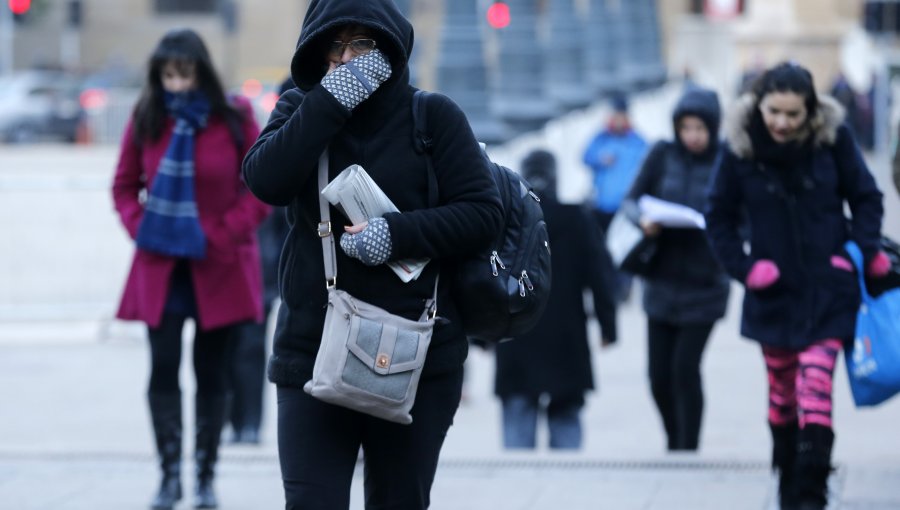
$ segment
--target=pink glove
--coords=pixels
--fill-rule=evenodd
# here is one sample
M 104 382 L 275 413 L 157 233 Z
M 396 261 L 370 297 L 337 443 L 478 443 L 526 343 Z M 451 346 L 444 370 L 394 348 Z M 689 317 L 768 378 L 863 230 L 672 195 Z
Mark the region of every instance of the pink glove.
M 888 256 L 883 251 L 879 251 L 870 261 L 867 267 L 867 271 L 866 272 L 869 277 L 877 278 L 881 278 L 887 275 L 891 268 L 891 262 Z
M 832 267 L 841 270 L 848 272 L 853 272 L 854 268 L 852 263 L 844 257 L 839 255 L 832 255 L 830 261 Z
M 752 290 L 762 290 L 771 286 L 780 278 L 780 272 L 777 266 L 772 260 L 766 259 L 760 259 L 754 263 L 746 278 L 746 286 Z

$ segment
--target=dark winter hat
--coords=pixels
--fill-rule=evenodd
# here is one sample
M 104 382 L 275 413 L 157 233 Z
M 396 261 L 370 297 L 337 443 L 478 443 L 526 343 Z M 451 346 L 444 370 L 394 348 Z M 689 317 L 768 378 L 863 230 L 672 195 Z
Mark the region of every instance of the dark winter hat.
M 617 94 L 610 98 L 610 105 L 613 111 L 619 113 L 628 113 L 629 107 L 629 103 L 627 97 L 623 94 Z
M 521 174 L 529 183 L 537 194 L 542 198 L 554 199 L 556 195 L 556 177 L 557 173 L 556 164 L 556 160 L 552 153 L 545 150 L 538 149 L 531 152 L 524 158 L 521 164 Z

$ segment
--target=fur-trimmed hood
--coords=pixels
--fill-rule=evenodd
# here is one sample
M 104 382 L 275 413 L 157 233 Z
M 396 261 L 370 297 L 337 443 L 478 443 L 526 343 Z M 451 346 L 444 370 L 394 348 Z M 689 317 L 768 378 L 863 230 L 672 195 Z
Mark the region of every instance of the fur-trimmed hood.
M 731 150 L 736 155 L 742 158 L 752 158 L 754 154 L 753 147 L 749 131 L 749 127 L 757 100 L 754 94 L 749 93 L 741 96 L 735 103 L 725 120 L 725 136 Z M 809 131 L 802 136 L 813 136 L 814 147 L 835 143 L 839 126 L 843 124 L 846 115 L 844 107 L 836 100 L 830 96 L 824 95 L 818 95 L 819 104 L 816 115 L 806 125 L 804 129 Z

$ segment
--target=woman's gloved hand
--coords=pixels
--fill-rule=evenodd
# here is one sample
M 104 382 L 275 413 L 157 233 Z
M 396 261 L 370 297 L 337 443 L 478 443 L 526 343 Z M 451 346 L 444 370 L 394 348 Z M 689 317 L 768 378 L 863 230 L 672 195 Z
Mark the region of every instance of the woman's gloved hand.
M 773 285 L 780 277 L 780 271 L 777 266 L 772 260 L 766 259 L 760 259 L 753 264 L 746 278 L 746 287 L 752 290 L 763 290 Z
M 348 256 L 359 260 L 367 266 L 375 266 L 383 264 L 389 259 L 392 249 L 391 236 L 387 221 L 383 218 L 379 217 L 370 219 L 364 227 L 356 233 L 354 227 L 347 228 L 348 232 L 341 236 L 340 245 L 343 250 Z
M 867 276 L 875 278 L 881 278 L 887 275 L 891 268 L 891 262 L 885 251 L 879 251 L 869 262 L 866 269 Z
M 391 76 L 391 66 L 384 54 L 376 48 L 370 52 L 352 59 L 345 64 L 339 66 L 322 78 L 321 83 L 342 105 L 351 110 L 368 98 L 373 92 Z

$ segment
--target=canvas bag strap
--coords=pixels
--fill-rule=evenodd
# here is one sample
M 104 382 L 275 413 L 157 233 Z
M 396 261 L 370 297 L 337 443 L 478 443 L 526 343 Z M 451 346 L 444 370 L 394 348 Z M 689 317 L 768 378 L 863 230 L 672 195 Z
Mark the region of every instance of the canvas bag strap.
M 320 216 L 321 220 L 318 226 L 318 234 L 322 241 L 324 269 L 327 290 L 336 287 L 336 259 L 334 235 L 330 218 L 330 212 L 329 203 L 321 193 L 328 182 L 328 170 L 329 166 L 328 149 L 327 147 L 319 158 L 318 183 Z M 424 310 L 420 320 L 433 319 L 436 314 L 436 309 L 439 275 L 436 278 L 432 297 L 426 301 Z
M 873 300 L 866 287 L 864 272 L 863 255 L 857 244 L 853 241 L 848 241 L 844 247 L 845 251 L 849 254 L 855 267 L 857 274 L 862 300 L 867 303 Z

